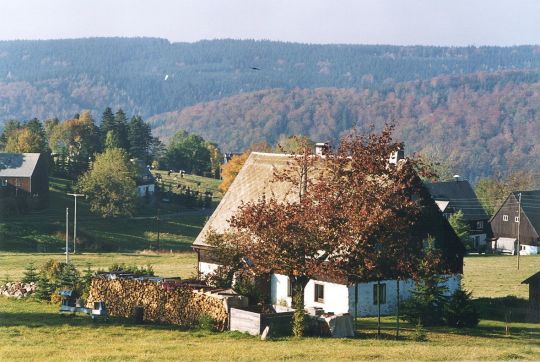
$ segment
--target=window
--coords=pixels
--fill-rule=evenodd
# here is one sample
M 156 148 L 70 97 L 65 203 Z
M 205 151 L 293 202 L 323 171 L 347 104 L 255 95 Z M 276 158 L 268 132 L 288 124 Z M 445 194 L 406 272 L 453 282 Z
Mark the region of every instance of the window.
M 291 278 L 287 278 L 287 297 L 292 297 L 292 283 L 290 279 Z
M 8 183 L 7 179 L 2 179 L 1 181 L 1 185 L 2 187 L 6 187 L 8 184 Z
M 483 225 L 483 221 L 477 221 L 476 226 L 478 230 L 484 229 L 483 228 L 484 224 Z
M 16 178 L 15 181 L 15 185 L 16 187 L 20 187 L 22 183 L 21 184 L 21 180 L 20 178 Z
M 374 284 L 373 287 L 373 304 L 376 305 L 381 304 L 385 304 L 386 302 L 386 285 L 387 284 L 384 283 L 380 284 Z
M 315 283 L 314 288 L 315 286 L 315 292 L 314 301 L 320 303 L 324 303 L 324 285 Z
M 508 221 L 508 215 L 503 215 L 503 221 Z
M 515 222 L 518 223 L 519 223 L 520 219 L 519 221 L 519 217 L 516 216 L 515 218 Z

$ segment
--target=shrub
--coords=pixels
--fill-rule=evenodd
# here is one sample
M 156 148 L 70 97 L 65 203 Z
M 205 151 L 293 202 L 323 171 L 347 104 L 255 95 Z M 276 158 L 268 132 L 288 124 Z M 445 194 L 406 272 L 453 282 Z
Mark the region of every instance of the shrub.
M 133 274 L 137 276 L 154 276 L 154 271 L 151 265 L 144 266 L 138 267 L 135 265 L 127 265 L 123 263 L 118 264 L 117 262 L 109 267 L 109 271 L 112 272 L 122 272 L 129 273 Z
M 26 266 L 24 274 L 22 281 L 24 283 L 35 283 L 37 282 L 39 278 L 39 273 L 38 275 L 37 268 L 33 265 L 35 264 L 31 262 Z
M 471 293 L 463 290 L 456 290 L 450 298 L 445 309 L 445 319 L 448 325 L 452 327 L 462 328 L 463 327 L 475 327 L 479 322 L 479 314 L 471 298 Z
M 201 330 L 210 331 L 214 331 L 216 330 L 215 325 L 216 322 L 210 315 L 206 314 L 201 314 L 198 319 L 198 328 Z
M 246 278 L 239 278 L 234 284 L 233 289 L 241 295 L 248 297 L 249 304 L 253 305 L 259 303 L 261 300 L 261 292 L 253 282 Z
M 424 326 L 444 325 L 444 313 L 447 300 L 444 294 L 447 289 L 442 283 L 443 278 L 436 276 L 431 276 L 419 282 L 416 287 L 412 292 L 412 297 L 402 303 L 401 308 L 403 319 L 415 325 L 419 323 Z

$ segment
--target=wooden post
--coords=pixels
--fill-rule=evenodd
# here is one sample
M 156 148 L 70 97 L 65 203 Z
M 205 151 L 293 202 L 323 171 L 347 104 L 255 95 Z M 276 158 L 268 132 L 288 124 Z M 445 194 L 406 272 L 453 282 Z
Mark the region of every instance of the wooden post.
M 400 322 L 399 320 L 400 310 L 399 312 L 400 302 L 400 278 L 398 277 L 396 282 L 397 290 L 396 288 L 397 296 L 396 315 L 396 339 L 399 339 Z
M 381 298 L 380 281 L 378 278 L 377 283 L 377 299 L 378 311 L 377 330 L 377 338 L 380 338 L 381 326 L 380 324 L 381 320 Z

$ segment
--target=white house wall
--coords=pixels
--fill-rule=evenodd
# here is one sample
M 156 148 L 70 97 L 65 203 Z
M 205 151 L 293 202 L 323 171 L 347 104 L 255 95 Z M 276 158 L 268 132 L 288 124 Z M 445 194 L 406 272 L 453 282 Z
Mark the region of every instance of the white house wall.
M 305 307 L 318 307 L 323 308 L 326 312 L 343 313 L 347 313 L 349 309 L 348 301 L 349 293 L 347 285 L 310 280 L 305 288 L 304 299 Z M 288 277 L 283 275 L 273 274 L 271 277 L 271 299 L 273 304 L 281 304 L 284 300 L 287 304 L 287 306 L 291 306 L 292 298 L 287 296 L 288 286 Z M 324 303 L 315 302 L 315 283 L 324 285 Z
M 348 286 L 340 284 L 310 280 L 305 289 L 305 307 L 318 307 L 323 308 L 325 312 L 344 313 L 350 313 L 355 316 L 355 293 L 356 289 L 354 285 Z M 378 305 L 374 304 L 373 295 L 373 289 L 376 282 L 358 284 L 358 291 L 357 316 L 373 316 L 378 314 Z M 287 306 L 291 306 L 292 298 L 287 296 L 288 282 L 288 277 L 283 275 L 273 274 L 271 278 L 271 299 L 273 304 L 279 304 L 286 302 Z M 395 313 L 397 302 L 397 284 L 396 280 L 382 280 L 380 284 L 386 284 L 386 303 L 381 304 L 381 315 L 389 315 Z M 448 296 L 461 287 L 460 284 L 461 279 L 459 275 L 448 276 L 444 283 L 448 289 L 446 293 Z M 400 283 L 400 300 L 403 301 L 411 296 L 411 292 L 414 288 L 414 282 L 411 280 L 402 280 Z M 314 282 L 324 285 L 324 303 L 315 302 L 314 297 Z
M 378 305 L 374 303 L 373 289 L 377 282 L 371 282 L 367 283 L 360 283 L 358 286 L 358 306 L 356 315 L 361 316 L 374 316 L 378 314 Z M 381 304 L 381 315 L 388 315 L 396 313 L 397 299 L 397 280 L 382 280 L 380 284 L 386 284 L 386 303 Z M 444 284 L 447 288 L 446 295 L 450 295 L 460 288 L 461 283 L 461 279 L 460 275 L 447 276 Z M 400 300 L 403 301 L 410 297 L 415 285 L 414 281 L 410 280 L 400 280 Z M 351 314 L 355 315 L 355 286 L 353 285 L 348 287 L 350 296 L 349 305 L 349 309 Z
M 198 266 L 199 273 L 205 275 L 213 272 L 220 266 L 217 264 L 204 262 L 200 262 L 199 261 Z

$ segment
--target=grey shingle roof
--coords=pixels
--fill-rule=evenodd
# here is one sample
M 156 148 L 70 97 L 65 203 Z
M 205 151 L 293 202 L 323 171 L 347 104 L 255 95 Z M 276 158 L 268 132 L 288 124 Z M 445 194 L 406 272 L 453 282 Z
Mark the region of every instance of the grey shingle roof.
M 0 152 L 0 177 L 31 177 L 39 159 L 41 153 L 8 153 Z
M 465 180 L 453 181 L 430 183 L 426 183 L 426 186 L 432 197 L 435 201 L 448 201 L 447 209 L 461 210 L 463 212 L 465 220 L 487 220 L 489 218 L 483 208 L 469 182 Z

